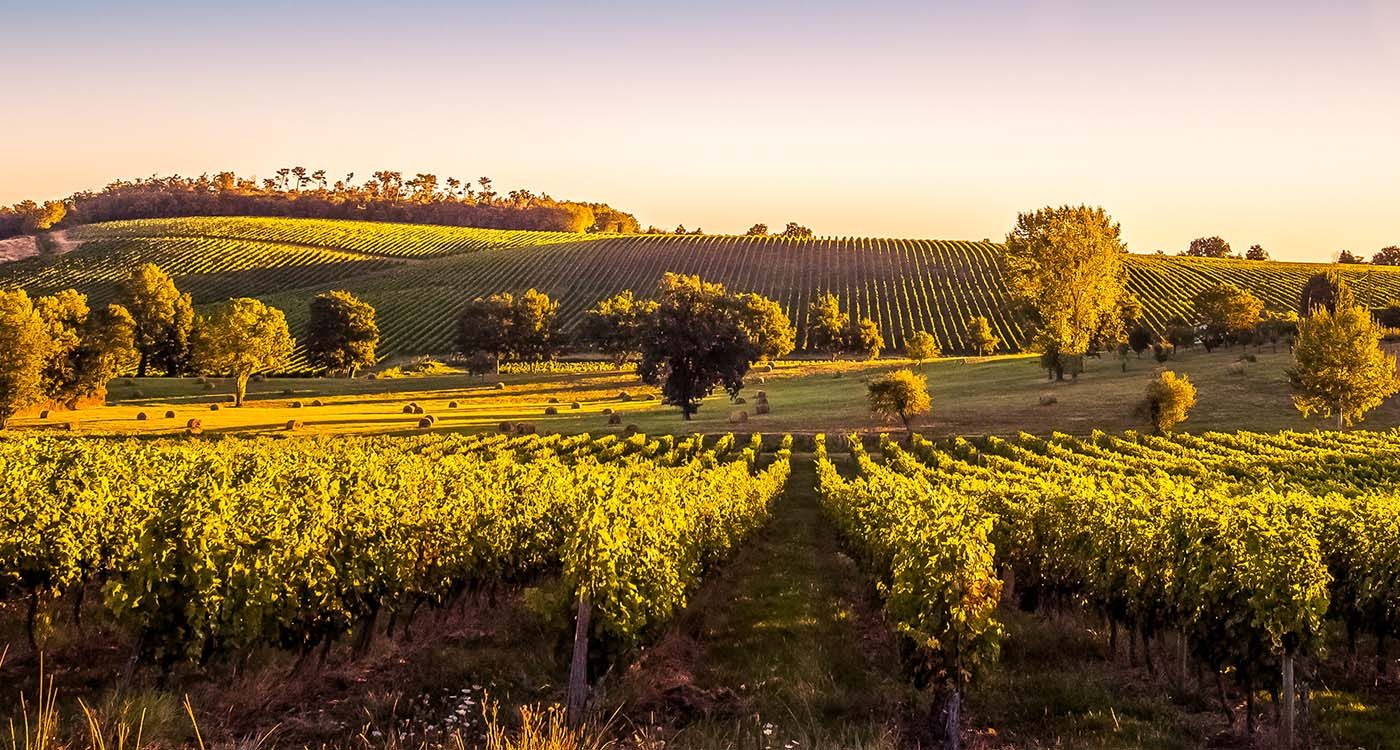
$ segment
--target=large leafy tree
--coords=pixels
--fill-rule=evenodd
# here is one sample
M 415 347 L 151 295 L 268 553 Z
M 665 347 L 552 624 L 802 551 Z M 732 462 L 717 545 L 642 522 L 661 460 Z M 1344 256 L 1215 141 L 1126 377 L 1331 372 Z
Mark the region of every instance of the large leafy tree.
M 1087 352 L 1092 336 L 1120 311 L 1120 301 L 1125 292 L 1126 272 L 1123 259 L 1126 249 L 1120 237 L 1120 228 L 1100 207 L 1064 206 L 1020 214 L 1005 243 L 1006 280 L 1014 297 L 1040 334 L 1038 339 L 1047 353 L 1053 353 L 1055 377 L 1063 378 L 1063 361 L 1065 357 L 1077 358 Z
M 1335 308 L 1338 290 L 1342 282 L 1340 275 L 1334 271 L 1315 274 L 1308 278 L 1300 294 L 1298 317 L 1303 318 L 1310 316 L 1316 308 L 1321 307 L 1331 311 Z
M 641 350 L 641 332 L 645 320 L 656 308 L 656 302 L 637 298 L 631 290 L 625 290 L 617 295 L 601 300 L 585 313 L 576 333 L 579 344 L 593 348 L 608 356 L 618 368 L 630 358 L 639 355 Z
M 684 418 L 688 421 L 699 408 L 700 401 L 720 386 L 732 398 L 738 396 L 751 363 L 759 356 L 758 349 L 749 337 L 735 303 L 720 284 L 704 282 L 698 277 L 667 273 L 660 283 L 657 309 L 648 317 L 643 330 L 641 360 L 638 370 L 644 382 L 661 387 L 664 403 L 680 407 Z
M 1391 245 L 1379 250 L 1372 256 L 1371 263 L 1375 265 L 1400 265 L 1400 246 Z
M 868 386 L 868 398 L 871 410 L 874 414 L 889 417 L 896 417 L 901 420 L 907 432 L 912 430 L 912 418 L 930 412 L 931 398 L 928 391 L 926 379 L 904 368 L 872 380 Z
M 282 311 L 249 297 L 230 300 L 200 319 L 195 338 L 195 361 L 200 370 L 213 374 L 231 374 L 235 382 L 235 406 L 242 406 L 246 393 L 247 382 L 253 374 L 273 369 L 285 364 L 292 354 L 294 343 Z
M 906 339 L 905 348 L 907 356 L 921 367 L 926 360 L 937 358 L 941 353 L 937 340 L 934 336 L 926 331 L 916 331 Z
M 830 293 L 818 295 L 809 305 L 807 315 L 807 337 L 809 349 L 825 352 L 836 358 L 846 348 L 847 332 L 850 327 L 850 318 L 841 308 L 840 303 L 836 296 Z
M 162 368 L 170 375 L 180 375 L 188 365 L 190 348 L 189 344 L 194 317 L 190 296 L 179 292 L 170 276 L 153 263 L 139 266 L 122 284 L 119 293 L 120 302 L 129 312 L 135 325 L 135 346 L 139 355 L 137 374 L 143 378 L 152 364 Z
M 1313 308 L 1312 316 L 1300 321 L 1294 347 L 1295 363 L 1287 372 L 1294 391 L 1293 402 L 1304 416 L 1336 417 L 1338 428 L 1354 423 L 1400 389 L 1395 360 L 1380 347 L 1383 330 L 1366 310 L 1356 304 L 1347 285 L 1343 282 L 1339 287 L 1333 311 L 1321 306 Z
M 846 350 L 859 355 L 863 355 L 870 359 L 874 359 L 878 357 L 885 344 L 882 334 L 878 325 L 871 318 L 862 318 L 852 324 L 846 335 Z
M 983 316 L 975 316 L 968 321 L 968 328 L 965 340 L 965 345 L 980 356 L 989 356 L 995 352 L 1001 343 L 1000 338 L 995 335 L 987 318 Z
M 1231 250 L 1229 243 L 1217 236 L 1203 237 L 1192 240 L 1188 248 L 1182 255 L 1197 257 L 1226 258 L 1230 256 Z
M 1245 331 L 1251 331 L 1259 324 L 1263 310 L 1263 302 L 1248 291 L 1229 283 L 1220 283 L 1205 289 L 1195 295 L 1193 303 L 1197 317 L 1211 335 L 1224 337 L 1233 336 Z
M 456 344 L 460 353 L 470 356 L 480 354 L 491 358 L 495 363 L 495 369 L 498 373 L 500 361 L 509 354 L 512 335 L 514 296 L 509 293 L 497 293 L 484 298 L 478 297 L 467 303 L 459 314 Z
M 509 351 L 516 358 L 528 361 L 540 361 L 554 358 L 559 350 L 562 340 L 558 320 L 559 303 L 546 294 L 531 288 L 515 299 L 511 317 Z
M 0 291 L 0 431 L 5 428 L 10 418 L 20 411 L 40 402 L 43 397 L 43 378 L 49 345 L 45 323 L 24 290 Z
M 345 291 L 331 291 L 316 296 L 310 304 L 306 338 L 307 354 L 312 363 L 332 373 L 342 373 L 352 378 L 359 367 L 372 365 L 377 361 L 376 350 L 380 334 L 376 319 L 376 311 L 372 306 Z
M 757 293 L 743 293 L 736 295 L 734 301 L 743 327 L 757 350 L 760 361 L 770 361 L 779 359 L 792 352 L 795 347 L 796 331 L 791 321 L 777 302 Z
M 85 399 L 105 396 L 108 382 L 123 370 L 132 366 L 136 355 L 133 344 L 134 324 L 129 313 L 120 305 L 110 305 L 105 310 L 90 311 L 86 296 L 71 289 L 37 300 L 35 307 L 44 322 L 49 344 L 43 379 L 44 394 L 48 399 L 73 409 Z
M 1258 244 L 1253 244 L 1244 255 L 1247 260 L 1265 261 L 1270 259 L 1268 251 Z

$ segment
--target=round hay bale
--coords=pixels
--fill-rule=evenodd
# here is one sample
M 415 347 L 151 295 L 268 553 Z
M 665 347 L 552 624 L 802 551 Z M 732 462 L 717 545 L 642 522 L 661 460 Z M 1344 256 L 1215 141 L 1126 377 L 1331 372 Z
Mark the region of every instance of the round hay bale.
M 536 431 L 536 426 L 532 423 L 517 423 L 515 426 L 515 430 L 516 434 L 521 435 L 534 434 Z
M 286 422 L 285 429 L 288 431 L 295 431 L 303 428 L 303 423 L 299 420 L 293 419 Z
M 291 402 L 290 407 L 294 409 L 300 409 L 304 407 L 300 400 Z
M 39 415 L 39 419 L 43 420 L 47 420 L 49 418 L 50 412 L 49 410 L 42 410 Z
M 414 409 L 413 414 L 417 415 L 421 415 L 425 413 L 425 408 L 419 405 L 414 405 Z
M 171 410 L 167 410 L 163 416 L 167 419 L 175 419 L 176 415 L 175 411 Z
M 196 378 L 195 382 L 200 385 L 204 385 L 208 383 L 208 379 L 204 376 L 200 376 Z
M 125 386 L 135 386 L 135 381 L 131 378 L 126 378 L 121 382 Z
M 730 411 L 728 418 L 729 423 L 734 424 L 740 424 L 748 422 L 748 413 L 743 410 Z
M 250 377 L 251 382 L 258 383 L 264 382 L 265 378 L 264 374 L 258 373 L 259 374 L 254 374 Z
M 610 425 L 617 425 L 621 424 L 621 415 L 615 413 L 610 415 L 609 414 L 608 423 Z
M 576 401 L 570 402 L 570 410 L 577 410 L 581 409 L 581 403 Z
M 448 405 L 448 409 L 456 409 L 460 407 L 457 401 L 451 401 Z
M 765 366 L 765 371 L 770 373 L 776 370 L 775 364 L 770 363 Z
M 417 425 L 419 429 L 425 429 L 433 427 L 435 423 L 435 419 L 430 416 L 424 416 L 418 420 Z
M 316 399 L 311 402 L 311 407 L 322 407 L 323 403 L 320 399 Z
M 1227 369 L 1229 374 L 1238 376 L 1245 374 L 1245 367 L 1243 362 L 1234 362 L 1229 365 Z
M 76 424 L 73 422 L 65 422 L 60 425 L 60 429 L 66 431 L 72 431 L 76 429 Z
M 238 399 L 233 395 L 229 395 L 224 398 L 225 403 L 229 403 L 236 404 Z
M 373 381 L 378 379 L 378 375 L 374 373 L 370 373 L 366 375 L 366 380 Z
M 136 416 L 137 421 L 148 421 L 148 415 L 144 412 L 139 412 Z
M 1048 406 L 1056 404 L 1058 400 L 1055 395 L 1047 393 L 1041 393 L 1038 400 L 1040 406 Z
M 624 391 L 617 394 L 617 399 L 623 402 L 628 402 L 632 401 L 633 397 L 630 393 Z
M 408 404 L 403 407 L 402 413 L 407 414 L 411 414 L 415 413 L 415 409 L 417 408 L 416 404 Z
M 219 411 L 220 409 L 220 405 L 216 403 L 210 405 L 209 408 L 210 411 Z
M 553 406 L 549 406 L 544 410 L 544 414 L 549 416 L 558 415 L 558 409 Z
M 623 433 L 629 436 L 640 432 L 640 428 L 634 424 L 629 424 L 624 428 Z
M 737 405 L 745 404 L 748 402 L 744 397 L 740 396 L 734 399 L 733 403 Z
M 294 395 L 294 389 L 282 389 L 281 395 L 285 397 L 289 397 Z
M 615 411 L 610 407 L 605 407 L 601 413 L 605 415 L 612 415 Z
M 509 421 L 504 421 L 499 423 L 498 427 L 498 431 L 504 433 L 509 433 L 513 431 L 513 426 Z
M 755 413 L 758 415 L 766 415 L 770 413 L 770 406 L 767 401 L 759 402 L 755 407 Z
M 187 420 L 186 429 L 194 430 L 202 428 L 202 421 L 196 418 L 192 418 Z
M 547 403 L 552 404 L 558 404 L 560 400 L 556 397 L 552 397 L 548 398 Z
M 493 385 L 494 390 L 504 390 L 506 386 L 503 382 L 497 382 Z
M 646 394 L 641 397 L 641 400 L 646 401 L 651 401 L 655 399 L 655 396 L 652 394 Z

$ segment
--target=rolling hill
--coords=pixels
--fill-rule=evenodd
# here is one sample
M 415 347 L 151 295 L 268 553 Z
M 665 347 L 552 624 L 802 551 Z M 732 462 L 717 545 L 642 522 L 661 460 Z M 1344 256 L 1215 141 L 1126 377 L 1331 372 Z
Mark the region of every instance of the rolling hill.
M 520 291 L 533 286 L 559 299 L 565 326 L 572 326 L 594 301 L 624 289 L 648 292 L 665 271 L 699 274 L 736 290 L 758 291 L 779 301 L 798 324 L 798 348 L 806 347 L 805 308 L 815 295 L 830 290 L 850 312 L 877 320 L 890 347 L 899 348 L 912 331 L 932 331 L 946 352 L 962 352 L 967 320 L 985 315 L 1003 340 L 1020 341 L 1024 336 L 1010 314 L 995 243 L 871 238 L 792 239 L 773 237 L 576 234 L 307 219 L 204 217 L 111 222 L 68 229 L 58 244 L 72 249 L 0 264 L 0 288 L 24 287 L 36 295 L 74 286 L 100 303 L 113 297 L 114 283 L 138 263 L 157 262 L 201 305 L 233 296 L 258 296 L 284 309 L 295 329 L 305 320 L 307 301 L 320 291 L 341 287 L 361 296 L 379 309 L 384 355 L 442 354 L 451 350 L 455 312 L 466 299 L 499 291 Z M 1248 288 L 1273 309 L 1293 309 L 1307 276 L 1330 267 L 1341 268 L 1367 304 L 1380 305 L 1400 297 L 1400 268 L 1208 259 L 1134 255 L 1129 258 L 1130 287 L 1141 299 L 1154 326 L 1188 312 L 1194 293 L 1222 280 Z

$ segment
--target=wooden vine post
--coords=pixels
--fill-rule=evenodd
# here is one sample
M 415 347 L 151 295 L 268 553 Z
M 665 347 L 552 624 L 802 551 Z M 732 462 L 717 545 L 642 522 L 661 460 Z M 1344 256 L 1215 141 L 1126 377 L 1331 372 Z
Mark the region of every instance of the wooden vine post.
M 1281 732 L 1284 748 L 1291 750 L 1295 747 L 1295 699 L 1296 695 L 1294 673 L 1294 658 L 1291 651 L 1286 651 L 1282 660 L 1282 695 L 1283 701 L 1281 723 Z
M 571 726 L 577 727 L 582 725 L 588 694 L 588 656 L 591 610 L 591 602 L 585 590 L 579 596 L 566 702 L 566 715 Z

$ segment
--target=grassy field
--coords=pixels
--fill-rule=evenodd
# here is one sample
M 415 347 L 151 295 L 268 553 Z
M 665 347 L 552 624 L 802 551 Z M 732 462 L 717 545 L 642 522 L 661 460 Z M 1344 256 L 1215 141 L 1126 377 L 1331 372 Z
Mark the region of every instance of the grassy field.
M 887 371 L 912 365 L 909 361 L 885 359 L 873 361 L 781 362 L 771 373 L 758 367 L 741 395 L 748 401 L 760 390 L 766 392 L 773 411 L 759 416 L 750 403 L 734 404 L 721 394 L 707 399 L 695 419 L 685 423 L 675 408 L 661 405 L 656 389 L 644 386 L 631 371 L 490 376 L 484 379 L 462 374 L 350 380 L 311 378 L 271 379 L 250 385 L 251 400 L 241 409 L 230 408 L 228 381 L 157 378 L 113 381 L 107 406 L 15 418 L 16 429 L 68 429 L 95 434 L 171 434 L 184 432 L 189 419 L 200 419 L 205 434 L 282 432 L 291 419 L 307 434 L 418 432 L 418 415 L 404 413 L 404 406 L 417 403 L 438 420 L 433 430 L 478 431 L 496 430 L 502 422 L 534 424 L 540 432 L 601 433 L 633 426 L 647 433 L 734 432 L 797 433 L 892 430 L 897 426 L 872 418 L 865 403 L 866 381 Z M 1189 431 L 1244 429 L 1260 431 L 1325 428 L 1330 424 L 1304 420 L 1292 405 L 1284 371 L 1291 357 L 1267 347 L 1247 350 L 1254 361 L 1246 361 L 1244 349 L 1182 352 L 1163 366 L 1144 358 L 1089 360 L 1087 371 L 1076 380 L 1049 383 L 1031 355 L 940 359 L 922 365 L 934 400 L 933 415 L 917 420 L 915 427 L 926 434 L 1082 433 L 1145 428 L 1133 410 L 1158 368 L 1166 367 L 1188 375 L 1198 387 L 1198 405 L 1182 428 Z M 1365 426 L 1378 429 L 1400 426 L 1400 405 L 1393 400 L 1368 416 Z M 606 409 L 620 414 L 620 425 L 610 425 Z M 744 411 L 745 422 L 730 421 Z
M 285 310 L 295 330 L 305 323 L 308 300 L 318 292 L 345 287 L 377 307 L 383 336 L 382 355 L 442 354 L 451 350 L 454 316 L 465 301 L 480 295 L 535 287 L 560 300 L 562 321 L 569 327 L 597 300 L 627 288 L 649 293 L 665 271 L 697 274 L 739 290 L 760 292 L 780 302 L 798 327 L 798 348 L 806 347 L 805 308 L 816 295 L 830 291 L 854 314 L 878 321 L 888 346 L 897 350 L 912 331 L 927 330 L 951 353 L 967 353 L 964 340 L 969 318 L 984 315 L 1005 342 L 1019 342 L 1024 336 L 1009 311 L 995 243 L 985 242 L 859 238 L 797 240 L 768 237 L 637 235 L 588 235 L 301 219 L 200 217 L 106 223 L 67 230 L 59 246 L 72 250 L 0 264 L 0 288 L 23 287 L 38 295 L 73 286 L 103 303 L 112 297 L 115 282 L 139 262 L 155 262 L 168 270 L 199 305 L 235 296 L 258 296 Z M 1189 315 L 1192 295 L 1211 284 L 1228 280 L 1251 290 L 1273 310 L 1292 310 L 1307 276 L 1329 268 L 1344 272 L 1366 304 L 1380 306 L 1400 297 L 1400 270 L 1393 268 L 1132 255 L 1128 259 L 1131 290 L 1143 301 L 1149 322 L 1159 327 L 1175 315 Z

